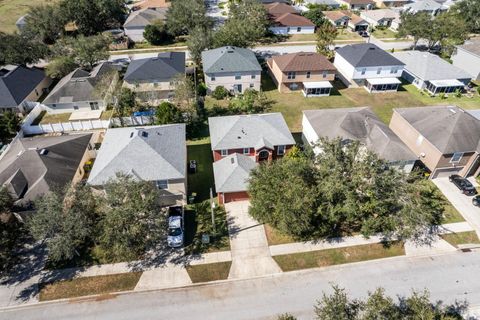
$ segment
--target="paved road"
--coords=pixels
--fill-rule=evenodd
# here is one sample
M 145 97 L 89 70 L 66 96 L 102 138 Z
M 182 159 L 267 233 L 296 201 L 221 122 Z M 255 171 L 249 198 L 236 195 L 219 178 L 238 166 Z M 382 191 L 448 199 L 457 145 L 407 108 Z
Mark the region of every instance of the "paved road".
M 454 301 L 467 299 L 471 305 L 480 305 L 480 283 L 478 274 L 480 263 L 480 252 L 458 253 L 432 257 L 412 258 L 402 257 L 327 268 L 288 273 L 262 278 L 225 282 L 204 286 L 122 295 L 109 299 L 98 301 L 69 302 L 34 306 L 2 312 L 0 310 L 0 319 L 10 320 L 25 319 L 33 320 L 40 319 L 59 320 L 57 319 L 81 320 L 100 319 L 104 320 L 165 319 L 237 319 L 272 319 L 277 313 L 291 312 L 301 319 L 312 319 L 312 306 L 325 290 L 330 290 L 330 283 L 334 282 L 348 289 L 354 297 L 359 297 L 379 286 L 383 286 L 391 296 L 409 294 L 412 288 L 420 289 L 429 288 L 433 299 L 441 299 L 449 303 Z

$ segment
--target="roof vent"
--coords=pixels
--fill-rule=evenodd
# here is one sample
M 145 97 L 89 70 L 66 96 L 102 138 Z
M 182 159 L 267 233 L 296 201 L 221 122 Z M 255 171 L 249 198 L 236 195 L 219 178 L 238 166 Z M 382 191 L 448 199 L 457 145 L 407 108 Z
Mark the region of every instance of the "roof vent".
M 44 148 L 40 150 L 39 154 L 42 155 L 47 155 L 49 151 L 46 149 Z

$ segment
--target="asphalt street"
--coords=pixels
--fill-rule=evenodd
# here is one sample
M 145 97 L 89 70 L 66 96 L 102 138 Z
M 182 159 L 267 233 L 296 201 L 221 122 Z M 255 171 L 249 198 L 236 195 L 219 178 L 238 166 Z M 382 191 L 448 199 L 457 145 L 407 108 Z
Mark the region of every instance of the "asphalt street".
M 408 258 L 402 257 L 296 272 L 287 273 L 261 278 L 223 282 L 209 285 L 121 295 L 96 300 L 94 299 L 35 305 L 0 311 L 0 319 L 10 320 L 25 319 L 33 320 L 40 319 L 55 320 L 59 319 L 80 320 L 100 319 L 104 320 L 165 319 L 231 319 L 273 319 L 280 313 L 291 312 L 300 319 L 311 319 L 313 315 L 313 304 L 321 297 L 322 292 L 331 290 L 331 282 L 346 288 L 355 297 L 360 297 L 380 286 L 385 288 L 387 293 L 393 296 L 409 294 L 413 288 L 420 290 L 428 288 L 433 299 L 439 299 L 450 303 L 456 300 L 468 300 L 472 306 L 480 305 L 480 252 L 458 253 L 431 257 Z

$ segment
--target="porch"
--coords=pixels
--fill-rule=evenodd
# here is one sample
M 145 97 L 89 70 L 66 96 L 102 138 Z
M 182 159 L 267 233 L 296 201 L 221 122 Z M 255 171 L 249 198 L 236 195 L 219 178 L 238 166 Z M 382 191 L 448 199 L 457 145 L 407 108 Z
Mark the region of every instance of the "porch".
M 375 78 L 371 79 L 366 79 L 365 87 L 370 93 L 381 92 L 395 92 L 399 89 L 398 88 L 401 83 L 401 81 L 396 78 Z
M 426 81 L 426 87 L 425 87 L 427 91 L 434 95 L 441 93 L 454 93 L 457 89 L 461 92 L 465 91 L 464 90 L 465 84 L 455 79 L 451 79 L 453 80 L 438 80 Z
M 329 96 L 332 88 L 333 87 L 329 81 L 321 81 L 317 82 L 303 82 L 303 87 L 302 92 L 305 97 L 312 97 Z

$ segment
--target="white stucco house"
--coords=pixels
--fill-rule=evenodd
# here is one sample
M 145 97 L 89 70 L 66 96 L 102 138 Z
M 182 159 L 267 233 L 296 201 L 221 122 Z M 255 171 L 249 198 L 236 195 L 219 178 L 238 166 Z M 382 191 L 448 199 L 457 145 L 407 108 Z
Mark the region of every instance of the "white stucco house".
M 480 80 L 480 37 L 476 37 L 466 41 L 463 45 L 456 46 L 456 51 L 451 57 L 453 65 L 460 68 L 470 74 L 474 80 Z
M 273 3 L 265 4 L 265 7 L 272 25 L 268 28 L 272 33 L 281 35 L 302 34 L 313 34 L 315 31 L 315 24 L 307 18 L 300 15 L 297 12 L 293 7 L 287 4 L 278 2 Z

